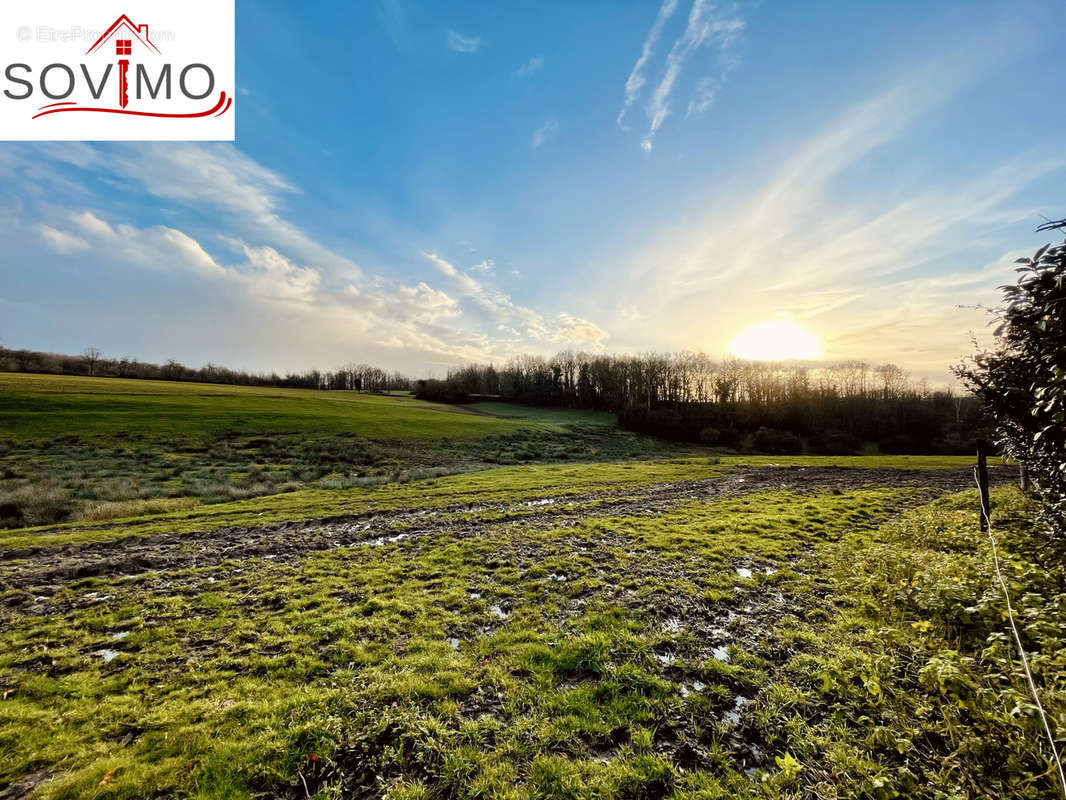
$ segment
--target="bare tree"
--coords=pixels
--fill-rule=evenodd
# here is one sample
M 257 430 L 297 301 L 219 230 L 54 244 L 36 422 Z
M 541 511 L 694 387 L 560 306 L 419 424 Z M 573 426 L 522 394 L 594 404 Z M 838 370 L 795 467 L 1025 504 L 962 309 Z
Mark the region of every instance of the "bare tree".
M 102 356 L 101 351 L 95 347 L 87 347 L 83 353 L 89 376 L 91 377 L 95 376 L 96 366 Z

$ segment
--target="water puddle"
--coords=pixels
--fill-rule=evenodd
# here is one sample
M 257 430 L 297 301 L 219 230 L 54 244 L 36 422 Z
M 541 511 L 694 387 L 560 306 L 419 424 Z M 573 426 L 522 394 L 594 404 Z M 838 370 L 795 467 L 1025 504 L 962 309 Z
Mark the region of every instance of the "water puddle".
M 706 688 L 706 684 L 698 680 L 697 680 L 689 684 L 683 684 L 680 689 L 680 692 L 683 698 L 687 698 L 692 694 L 701 692 Z
M 730 655 L 727 646 L 723 645 L 714 648 L 712 651 L 712 656 L 716 659 L 723 662 L 730 662 Z
M 736 571 L 739 577 L 746 579 L 752 578 L 753 574 L 751 569 L 747 567 L 737 567 Z
M 543 499 L 527 501 L 524 504 L 528 507 L 533 507 L 551 505 L 555 504 L 558 501 L 554 498 L 543 498 Z
M 117 658 L 120 653 L 117 650 L 105 648 L 94 652 L 94 654 L 102 659 L 105 664 L 110 662 Z
M 406 533 L 401 533 L 393 536 L 383 537 L 379 537 L 366 543 L 372 547 L 380 547 L 385 545 L 402 541 L 410 537 L 410 534 Z
M 119 631 L 115 633 L 110 636 L 111 641 L 117 642 L 126 639 L 130 635 L 130 631 L 125 630 L 123 631 Z
M 738 724 L 740 721 L 740 712 L 742 708 L 746 703 L 750 702 L 749 698 L 738 695 L 735 700 L 733 709 L 725 713 L 724 718 L 725 721 L 731 724 Z

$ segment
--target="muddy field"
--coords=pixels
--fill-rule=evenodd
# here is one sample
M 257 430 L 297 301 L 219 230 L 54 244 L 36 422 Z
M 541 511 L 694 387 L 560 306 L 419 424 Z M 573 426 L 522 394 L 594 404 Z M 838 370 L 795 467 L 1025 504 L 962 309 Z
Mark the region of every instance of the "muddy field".
M 160 535 L 57 547 L 23 548 L 0 551 L 0 589 L 34 589 L 40 596 L 51 588 L 80 578 L 133 576 L 156 570 L 173 570 L 207 566 L 250 558 L 291 560 L 312 551 L 358 546 L 372 546 L 442 533 L 474 536 L 488 524 L 504 524 L 520 520 L 524 526 L 566 527 L 592 516 L 654 516 L 685 503 L 785 490 L 802 494 L 874 488 L 921 488 L 912 503 L 972 487 L 972 478 L 965 470 L 916 470 L 834 467 L 738 467 L 724 477 L 650 485 L 636 489 L 606 489 L 561 499 L 549 496 L 513 503 L 447 506 L 431 510 L 408 508 L 263 527 L 230 527 L 212 531 Z M 994 483 L 1003 484 L 1013 480 L 1013 470 L 1005 467 L 991 470 Z M 5 603 L 17 606 L 27 603 L 27 595 L 5 596 Z M 81 529 L 107 529 L 105 524 Z
M 4 740 L 15 758 L 0 774 L 0 797 L 78 797 L 105 787 L 115 796 L 307 797 L 756 797 L 770 784 L 785 790 L 795 778 L 780 760 L 797 746 L 786 733 L 802 707 L 791 696 L 796 665 L 827 651 L 832 620 L 856 603 L 843 595 L 850 558 L 842 542 L 880 536 L 882 526 L 972 485 L 969 470 L 783 466 L 732 466 L 704 479 L 597 484 L 587 491 L 523 490 L 517 499 L 470 502 L 404 506 L 287 523 L 139 535 L 137 522 L 91 528 L 119 535 L 104 541 L 13 547 L 0 554 L 5 654 L 0 666 Z M 825 755 L 805 775 L 819 798 L 851 773 Z M 1014 472 L 997 468 L 994 481 L 1009 484 Z M 820 705 L 802 713 L 818 726 Z

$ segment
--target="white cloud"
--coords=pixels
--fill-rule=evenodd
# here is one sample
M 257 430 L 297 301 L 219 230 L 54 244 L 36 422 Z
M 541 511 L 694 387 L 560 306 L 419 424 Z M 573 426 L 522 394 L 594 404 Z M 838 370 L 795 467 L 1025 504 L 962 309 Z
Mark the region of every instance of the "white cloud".
M 641 52 L 625 84 L 625 99 L 616 121 L 619 127 L 624 127 L 624 117 L 631 106 L 635 103 L 647 81 L 645 74 L 645 68 L 662 34 L 663 29 L 667 22 L 674 13 L 678 5 L 678 0 L 664 0 L 657 13 L 656 18 L 643 43 Z
M 449 28 L 446 33 L 446 44 L 449 49 L 456 52 L 467 53 L 475 53 L 480 48 L 482 41 L 480 36 L 470 36 L 462 34 Z
M 541 71 L 544 65 L 544 58 L 541 56 L 536 56 L 531 58 L 516 70 L 517 77 L 529 77 Z
M 554 119 L 550 119 L 534 131 L 531 138 L 531 145 L 533 149 L 537 149 L 556 137 L 559 131 L 559 125 L 558 121 Z
M 462 294 L 473 302 L 478 310 L 497 326 L 497 330 L 508 335 L 511 355 L 536 345 L 574 346 L 599 349 L 608 338 L 607 332 L 594 323 L 564 311 L 553 315 L 546 315 L 515 303 L 507 295 L 480 282 L 436 253 L 424 251 L 423 256 L 442 274 L 452 279 Z
M 723 347 L 739 328 L 785 311 L 827 338 L 827 357 L 896 360 L 943 375 L 947 365 L 968 349 L 968 329 L 983 327 L 984 315 L 958 306 L 997 302 L 996 286 L 1011 279 L 1009 257 L 988 262 L 987 244 L 1023 219 L 1038 221 L 1039 208 L 1022 203 L 1024 189 L 1066 169 L 1066 158 L 1029 155 L 972 171 L 968 178 L 957 178 L 957 168 L 927 171 L 918 190 L 893 170 L 893 153 L 882 150 L 923 115 L 935 111 L 997 63 L 983 59 L 954 52 L 917 67 L 893 86 L 851 106 L 805 137 L 794 135 L 789 156 L 765 181 L 750 188 L 750 176 L 737 177 L 737 186 L 722 188 L 723 203 L 709 210 L 702 222 L 664 233 L 657 243 L 635 256 L 632 271 L 616 284 L 633 288 L 617 292 L 615 336 L 626 337 L 626 329 L 647 347 L 647 336 L 669 331 L 668 343 L 695 343 L 710 351 Z M 854 178 L 860 168 L 863 175 L 883 173 L 875 191 L 855 189 Z M 642 319 L 637 325 L 626 309 L 639 304 Z
M 735 57 L 728 55 L 729 50 L 745 29 L 745 21 L 733 13 L 726 13 L 706 0 L 694 0 L 683 35 L 676 40 L 667 56 L 664 73 L 653 93 L 647 109 L 650 124 L 648 132 L 640 144 L 646 151 L 652 149 L 654 138 L 671 112 L 671 98 L 686 61 L 699 49 L 712 44 L 718 53 L 724 56 L 717 81 L 721 83 L 728 72 L 735 68 L 740 63 Z M 707 91 L 713 85 L 700 82 L 695 99 L 690 104 L 689 109 L 707 110 L 713 100 L 713 94 Z
M 72 221 L 87 234 L 91 236 L 106 240 L 114 238 L 116 236 L 115 232 L 107 222 L 99 218 L 89 211 L 84 211 L 72 215 Z
M 254 247 L 245 246 L 244 251 L 251 269 L 246 273 L 242 273 L 242 278 L 250 283 L 260 295 L 277 299 L 310 302 L 314 300 L 322 277 L 316 269 L 298 266 L 270 246 Z
M 35 227 L 50 249 L 60 254 L 67 254 L 87 250 L 90 245 L 86 240 L 76 235 L 58 230 L 48 225 L 40 224 Z

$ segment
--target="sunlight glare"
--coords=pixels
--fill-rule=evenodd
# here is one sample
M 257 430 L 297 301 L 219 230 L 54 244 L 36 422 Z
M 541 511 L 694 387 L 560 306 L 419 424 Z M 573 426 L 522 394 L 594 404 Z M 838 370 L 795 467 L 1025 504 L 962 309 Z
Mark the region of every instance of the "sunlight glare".
M 822 354 L 821 338 L 788 319 L 778 319 L 754 324 L 739 332 L 731 343 L 730 352 L 737 357 L 745 359 L 771 361 L 816 359 Z

